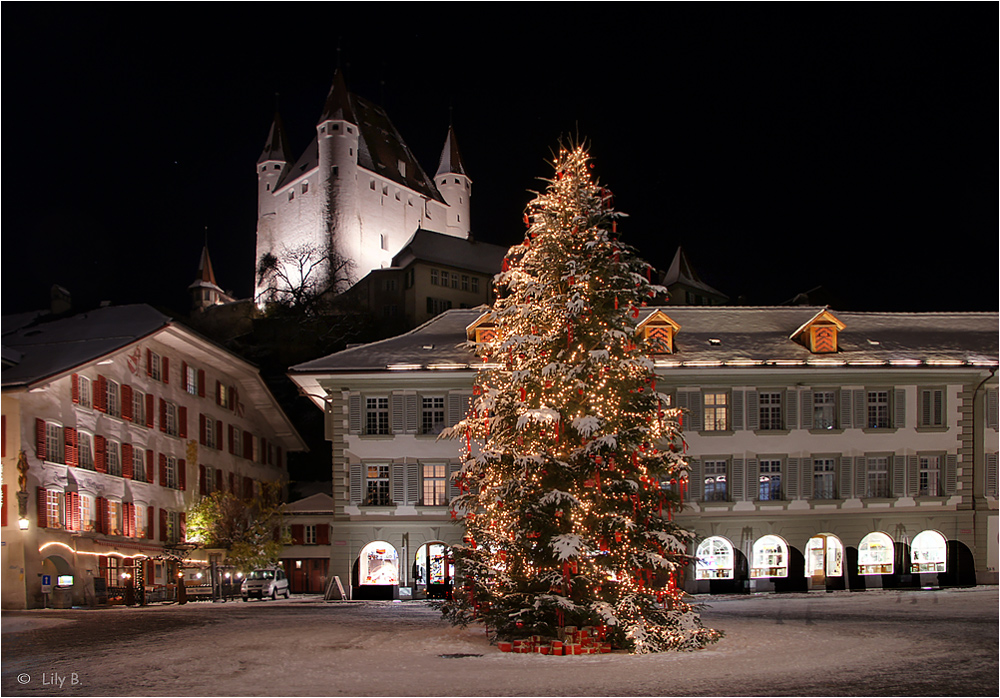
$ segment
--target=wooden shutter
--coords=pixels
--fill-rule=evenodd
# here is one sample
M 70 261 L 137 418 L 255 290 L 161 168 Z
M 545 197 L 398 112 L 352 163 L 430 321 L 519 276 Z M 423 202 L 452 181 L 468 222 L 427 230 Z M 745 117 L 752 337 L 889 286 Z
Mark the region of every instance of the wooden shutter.
M 839 427 L 842 429 L 853 428 L 852 411 L 853 398 L 851 390 L 841 390 L 839 394 Z
M 243 431 L 243 457 L 249 460 L 253 460 L 253 434 L 248 431 Z
M 1000 460 L 997 453 L 989 453 L 985 455 L 986 473 L 986 494 L 994 497 L 998 495 L 998 471 L 1000 471 Z M 6 498 L 3 499 L 6 503 Z
M 854 474 L 854 494 L 856 498 L 866 498 L 867 494 L 867 458 L 864 456 L 856 456 L 854 459 L 855 463 Z
M 71 399 L 73 403 L 78 404 L 80 400 L 79 399 L 79 377 L 77 373 L 73 373 L 71 377 Z
M 906 466 L 905 468 L 906 458 L 902 455 L 893 455 L 891 459 L 891 473 L 890 473 L 892 492 L 892 497 L 901 497 L 906 496 Z
M 2 484 L 0 487 L 0 526 L 5 527 L 8 525 L 8 489 L 6 484 Z
M 178 406 L 178 434 L 180 438 L 187 438 L 187 408 L 184 406 Z
M 96 386 L 96 390 L 93 391 L 92 400 L 95 409 L 101 412 L 107 413 L 107 379 L 102 375 L 98 375 Z
M 325 523 L 316 524 L 316 543 L 319 545 L 330 545 L 329 524 Z
M 165 487 L 167 486 L 167 456 L 161 452 L 159 455 L 159 482 L 160 486 Z
M 145 538 L 152 540 L 154 537 L 154 524 L 155 508 L 152 506 L 148 506 L 147 509 Z
M 840 499 L 848 499 L 853 497 L 854 488 L 853 487 L 853 477 L 852 472 L 853 458 L 849 456 L 842 456 L 839 460 L 839 466 L 837 474 L 838 482 L 837 480 L 838 495 Z
M 405 432 L 405 395 L 398 393 L 391 394 L 391 426 L 393 434 L 399 434 Z
M 204 398 L 206 393 L 205 385 L 206 381 L 205 373 L 203 369 L 198 369 L 197 374 L 197 392 L 198 396 Z
M 262 464 L 266 464 L 268 452 L 268 443 L 267 438 L 261 437 L 260 450 L 257 461 Z
M 293 524 L 290 526 L 291 532 L 291 543 L 294 545 L 304 545 L 304 525 L 300 524 Z
M 228 474 L 229 486 L 229 491 L 234 494 L 238 494 L 236 482 L 236 477 L 235 473 L 231 472 Z
M 449 501 L 459 495 L 460 491 L 454 477 L 461 467 L 461 465 L 457 462 L 449 462 L 448 467 L 448 493 Z
M 905 494 L 908 496 L 916 496 L 919 490 L 919 457 L 916 455 L 910 455 L 906 457 L 907 485 Z
M 178 512 L 179 534 L 179 538 L 180 542 L 186 542 L 186 512 Z
M 36 418 L 35 422 L 36 430 L 36 456 L 41 461 L 45 461 L 47 457 L 46 426 L 46 422 L 40 418 Z
M 786 390 L 784 394 L 785 404 L 785 411 L 783 423 L 783 427 L 790 430 L 798 427 L 799 390 Z
M 132 387 L 126 383 L 121 386 L 121 401 L 120 408 L 122 419 L 130 422 L 134 420 L 133 391 Z
M 37 524 L 39 528 L 48 528 L 47 505 L 47 489 L 42 487 L 38 487 L 36 495 L 37 515 Z
M 129 503 L 123 502 L 121 503 L 122 519 L 122 528 L 124 536 L 129 537 L 133 535 L 133 527 L 134 518 L 131 511 L 132 505 Z
M 102 497 L 95 497 L 95 527 L 98 533 L 106 534 L 110 534 L 108 510 L 108 500 Z
M 122 463 L 122 477 L 128 479 L 132 479 L 134 475 L 133 456 L 133 445 L 126 443 L 122 445 L 121 451 Z
M 998 402 L 998 389 L 994 388 L 987 391 L 986 400 L 987 426 L 998 431 Z
M 215 424 L 216 434 L 216 448 L 221 451 L 223 446 L 223 424 L 220 420 L 216 420 Z
M 730 481 L 729 486 L 729 497 L 731 501 L 746 501 L 745 480 L 745 460 L 741 458 L 734 458 L 729 476 Z
M 199 413 L 199 443 L 203 446 L 205 446 L 207 441 L 207 422 L 206 417 L 203 413 Z
M 420 397 L 416 394 L 412 393 L 405 396 L 405 412 L 406 416 L 405 423 L 405 433 L 410 434 L 414 434 L 419 433 L 420 427 L 421 405 Z
M 701 391 L 691 391 L 689 399 L 689 424 L 688 428 L 692 431 L 700 431 L 703 427 L 703 414 L 702 410 L 703 404 L 703 399 Z M 728 416 L 731 417 L 730 413 Z
M 448 394 L 446 402 L 447 404 L 447 426 L 453 426 L 463 420 L 469 412 L 472 395 L 461 391 L 453 391 Z
M 393 502 L 398 505 L 402 505 L 406 503 L 405 481 L 405 472 L 404 463 L 392 463 L 391 468 L 391 490 Z
M 228 427 L 228 452 L 233 455 L 235 454 L 235 430 L 234 426 L 230 424 Z
M 800 428 L 806 430 L 813 429 L 814 395 L 812 390 L 805 390 L 801 396 Z
M 906 393 L 905 389 L 897 389 L 893 391 L 894 413 L 894 420 L 892 426 L 895 428 L 905 428 L 906 424 Z
M 222 386 L 221 382 L 217 380 L 215 384 L 215 400 L 217 405 L 222 405 L 221 396 L 222 390 Z
M 74 531 L 81 531 L 80 497 L 78 492 L 66 492 L 65 496 L 66 524 L 68 529 Z
M 198 492 L 200 496 L 206 496 L 207 490 L 206 466 L 199 464 L 199 479 Z
M 406 467 L 406 482 L 407 480 L 406 494 L 407 504 L 416 504 L 421 500 L 420 483 L 420 463 L 408 463 Z
M 359 505 L 363 498 L 363 487 L 364 483 L 363 478 L 362 463 L 351 463 L 349 471 L 349 485 L 350 489 L 349 498 L 350 503 Z
M 164 509 L 159 509 L 159 540 L 162 542 L 167 542 L 167 532 L 168 524 L 167 526 L 168 512 Z
M 145 452 L 146 477 L 146 481 L 152 485 L 154 482 L 154 452 L 150 449 Z
M 700 458 L 688 458 L 689 488 L 689 496 L 692 501 L 701 501 L 703 496 L 703 488 L 704 480 L 702 462 Z
M 94 435 L 94 461 L 95 469 L 97 472 L 106 473 L 107 471 L 106 454 L 106 438 L 101 435 Z
M 164 384 L 169 384 L 169 361 L 168 357 L 164 356 L 161 359 L 161 379 Z
M 757 390 L 750 390 L 746 392 L 747 407 L 746 414 L 748 430 L 757 430 L 759 427 L 759 398 Z
M 152 354 L 151 349 L 146 348 L 146 372 L 147 376 L 152 376 Z
M 813 495 L 814 469 L 814 463 L 813 459 L 809 457 L 801 458 L 800 499 L 812 499 Z
M 945 458 L 945 466 L 944 479 L 945 495 L 950 496 L 956 494 L 957 490 L 957 454 L 948 453 Z
M 243 476 L 243 494 L 244 498 L 248 500 L 252 499 L 254 495 L 254 491 L 253 480 L 248 476 Z
M 66 465 L 74 466 L 78 466 L 79 462 L 78 453 L 78 434 L 75 428 L 67 427 L 63 429 L 64 441 L 64 461 Z
M 166 402 L 163 398 L 159 398 L 159 414 L 160 426 L 159 428 L 161 432 L 166 432 L 167 428 L 167 415 Z
M 216 468 L 215 473 L 215 487 L 216 491 L 223 491 L 224 480 L 222 471 Z
M 757 500 L 760 494 L 759 467 L 758 459 L 754 458 L 747 458 L 745 470 L 745 499 L 749 501 Z
M 348 396 L 349 418 L 348 432 L 352 434 L 361 434 L 363 421 L 361 404 L 362 395 L 355 393 Z
M 734 390 L 731 395 L 732 404 L 730 425 L 732 430 L 744 430 L 744 391 L 738 390 Z
M 800 485 L 801 480 L 800 463 L 800 459 L 796 457 L 788 457 L 785 462 L 785 492 L 782 498 L 790 500 L 801 498 Z
M 186 466 L 187 464 L 185 459 L 177 459 L 177 466 L 178 489 L 182 491 L 186 491 Z
M 153 428 L 154 424 L 154 399 L 152 394 L 146 394 L 145 398 L 146 406 L 146 426 L 149 428 Z
M 867 391 L 863 389 L 852 390 L 853 402 L 853 423 L 855 428 L 865 428 L 869 426 L 868 422 L 867 403 Z

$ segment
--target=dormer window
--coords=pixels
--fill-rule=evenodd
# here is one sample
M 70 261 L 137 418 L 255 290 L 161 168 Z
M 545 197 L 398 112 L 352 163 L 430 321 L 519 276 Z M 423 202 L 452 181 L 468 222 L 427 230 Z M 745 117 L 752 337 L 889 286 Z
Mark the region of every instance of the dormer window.
M 674 321 L 661 311 L 657 310 L 638 325 L 636 332 L 642 338 L 653 354 L 674 354 L 675 347 L 674 340 L 675 336 L 680 329 L 680 325 Z
M 835 317 L 829 310 L 824 308 L 792 334 L 790 338 L 806 347 L 811 352 L 815 354 L 836 353 L 839 349 L 838 337 L 840 332 L 845 328 L 845 324 Z
M 497 331 L 495 323 L 489 311 L 482 315 L 473 323 L 467 327 L 467 340 L 473 341 L 477 344 L 489 343 L 496 339 Z

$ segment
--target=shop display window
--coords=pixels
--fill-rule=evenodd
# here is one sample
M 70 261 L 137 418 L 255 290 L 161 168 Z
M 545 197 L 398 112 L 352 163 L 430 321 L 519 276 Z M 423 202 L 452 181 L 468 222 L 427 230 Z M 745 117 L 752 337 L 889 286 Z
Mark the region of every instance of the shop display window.
M 838 577 L 843 575 L 844 548 L 840 540 L 835 536 L 827 534 L 820 534 L 810 539 L 806 545 L 805 576 L 809 577 L 822 575 L 833 577 Z
M 697 560 L 696 569 L 696 579 L 700 580 L 723 579 L 734 579 L 734 556 L 732 544 L 724 537 L 714 536 L 704 540 L 698 547 L 696 553 Z
M 788 550 L 787 545 L 783 539 L 775 535 L 765 535 L 756 541 L 753 546 L 751 573 L 751 578 L 758 578 L 787 577 L 788 567 Z
M 911 546 L 911 573 L 925 573 L 946 572 L 947 541 L 942 534 L 933 530 L 924 530 L 913 539 Z
M 450 584 L 454 577 L 454 565 L 447 546 L 443 543 L 430 543 L 420 547 L 416 556 L 416 568 L 415 581 L 420 584 L 431 585 L 437 585 Z
M 399 585 L 398 560 L 397 551 L 389 544 L 383 541 L 374 541 L 363 548 L 359 557 L 359 585 Z
M 858 547 L 858 556 L 859 574 L 866 575 L 893 574 L 893 567 L 894 545 L 892 540 L 887 534 L 880 532 L 872 532 L 863 538 Z

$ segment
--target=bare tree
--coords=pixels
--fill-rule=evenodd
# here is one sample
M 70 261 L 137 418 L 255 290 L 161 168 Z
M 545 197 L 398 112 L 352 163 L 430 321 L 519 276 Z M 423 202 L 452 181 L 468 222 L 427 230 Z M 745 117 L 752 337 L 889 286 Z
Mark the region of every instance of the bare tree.
M 293 310 L 308 317 L 315 317 L 325 314 L 333 297 L 350 287 L 354 263 L 341 255 L 329 245 L 325 250 L 306 244 L 301 244 L 291 247 L 285 246 L 277 253 L 264 253 L 258 261 L 257 274 L 259 284 L 267 288 L 256 301 L 282 309 Z

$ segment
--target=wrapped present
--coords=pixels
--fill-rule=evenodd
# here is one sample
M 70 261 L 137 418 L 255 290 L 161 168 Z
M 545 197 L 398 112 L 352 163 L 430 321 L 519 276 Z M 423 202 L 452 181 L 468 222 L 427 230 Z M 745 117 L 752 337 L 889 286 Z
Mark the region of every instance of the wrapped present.
M 553 646 L 551 650 L 551 654 L 558 656 L 562 656 L 563 654 L 563 648 L 561 644 L 557 647 L 553 645 Z
M 501 652 L 511 652 L 513 648 L 513 642 L 507 641 L 502 641 L 498 643 L 498 647 Z

